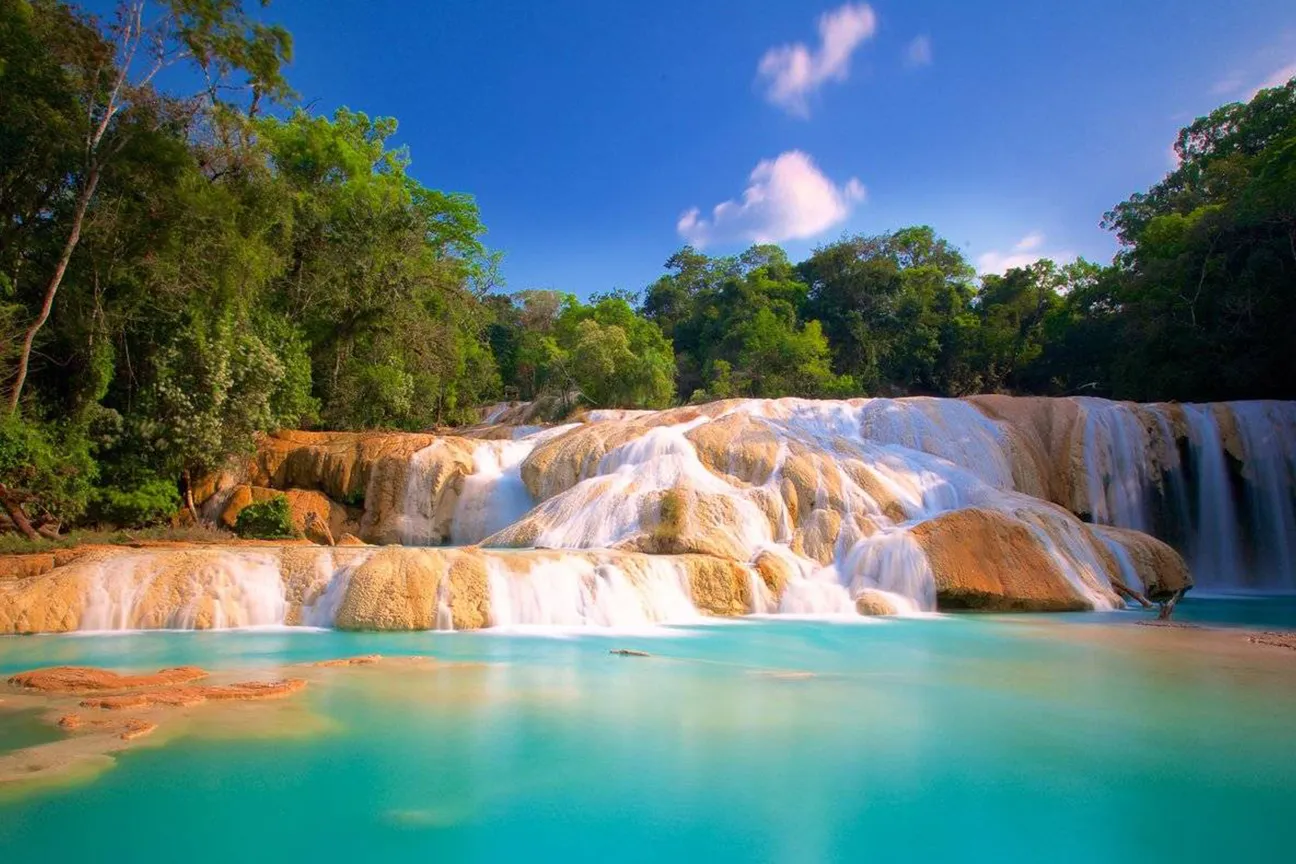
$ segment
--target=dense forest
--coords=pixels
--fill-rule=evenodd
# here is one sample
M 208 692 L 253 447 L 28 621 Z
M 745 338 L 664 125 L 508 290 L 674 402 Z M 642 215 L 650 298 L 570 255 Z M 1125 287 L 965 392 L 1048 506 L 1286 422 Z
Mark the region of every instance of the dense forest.
M 651 407 L 729 397 L 1007 393 L 1096 395 L 1147 401 L 1291 398 L 1296 394 L 1296 356 L 1287 341 L 1296 320 L 1296 80 L 1217 110 L 1180 131 L 1177 169 L 1102 217 L 1121 245 L 1111 264 L 1039 262 L 981 278 L 959 250 L 926 225 L 836 240 L 798 264 L 776 246 L 757 245 L 734 257 L 711 257 L 687 246 L 670 257 L 660 278 L 636 292 L 613 290 L 585 301 L 551 289 L 505 293 L 473 198 L 427 188 L 410 174 L 411 153 L 392 144 L 397 122 L 346 109 L 321 117 L 299 103 L 286 78 L 292 38 L 233 0 L 157 0 L 123 3 L 116 18 L 100 21 L 56 0 L 0 0 L 0 501 L 13 527 L 32 538 L 80 524 L 147 525 L 183 512 L 191 481 L 252 446 L 257 432 L 283 427 L 424 429 L 474 421 L 479 406 L 497 399 L 546 399 L 560 412 L 577 405 Z

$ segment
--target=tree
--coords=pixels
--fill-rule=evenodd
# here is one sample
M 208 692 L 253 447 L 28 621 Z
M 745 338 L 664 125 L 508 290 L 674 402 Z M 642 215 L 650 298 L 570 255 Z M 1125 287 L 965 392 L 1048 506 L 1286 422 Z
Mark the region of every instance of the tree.
M 87 20 L 51 0 L 5 0 L 6 30 L 22 31 L 25 17 L 30 28 L 16 37 L 30 45 L 32 38 L 57 32 L 65 38 L 52 39 L 50 62 L 62 68 L 62 82 L 47 74 L 45 91 L 56 95 L 49 103 L 70 126 L 78 143 L 79 155 L 64 175 L 43 175 L 55 181 L 46 191 L 52 210 L 69 201 L 71 210 L 61 248 L 43 288 L 38 309 L 25 331 L 8 400 L 10 413 L 16 413 L 29 370 L 35 340 L 48 319 L 69 264 L 80 241 L 86 214 L 104 174 L 137 132 L 156 128 L 186 106 L 158 95 L 151 83 L 165 67 L 188 59 L 207 77 L 209 94 L 220 93 L 226 79 L 240 73 L 255 99 L 287 91 L 279 70 L 291 47 L 286 31 L 251 20 L 239 3 L 225 0 L 160 0 L 156 17 L 146 17 L 154 8 L 142 0 L 120 4 L 115 22 L 110 26 L 111 48 Z M 79 110 L 69 113 L 72 103 Z
M 1224 399 L 1229 398 L 1290 398 L 1296 363 L 1288 347 L 1290 322 L 1296 318 L 1296 296 L 1290 287 L 1296 280 L 1296 79 L 1279 87 L 1261 91 L 1250 102 L 1225 105 L 1182 130 L 1175 147 L 1182 163 L 1146 193 L 1137 193 L 1107 214 L 1103 224 L 1115 231 L 1123 246 L 1117 260 L 1121 280 L 1115 294 L 1122 321 L 1122 342 L 1129 346 L 1114 359 L 1113 387 L 1124 398 Z
M 799 268 L 809 287 L 806 316 L 821 321 L 833 350 L 835 371 L 853 376 L 865 389 L 889 389 L 901 391 L 951 392 L 947 342 L 954 338 L 950 325 L 966 310 L 974 293 L 972 280 L 975 273 L 959 251 L 925 225 L 870 237 L 858 236 L 820 247 Z

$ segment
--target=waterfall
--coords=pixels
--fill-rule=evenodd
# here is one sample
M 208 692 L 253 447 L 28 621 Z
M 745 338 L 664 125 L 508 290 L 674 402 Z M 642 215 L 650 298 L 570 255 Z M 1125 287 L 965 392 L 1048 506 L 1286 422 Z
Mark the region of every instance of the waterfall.
M 423 546 L 439 544 L 440 538 L 436 531 L 434 523 L 437 502 L 434 493 L 436 487 L 439 450 L 445 446 L 441 441 L 435 441 L 430 445 L 417 451 L 410 457 L 406 479 L 406 485 L 399 528 L 399 536 L 402 544 Z
M 1242 471 L 1247 487 L 1255 576 L 1254 584 L 1262 590 L 1290 592 L 1296 590 L 1296 510 L 1293 503 L 1293 495 L 1296 488 L 1296 407 L 1289 403 L 1263 402 L 1229 403 L 1246 456 Z
M 1197 492 L 1195 531 L 1190 546 L 1190 561 L 1198 588 L 1206 590 L 1234 590 L 1246 585 L 1246 567 L 1242 555 L 1241 532 L 1228 473 L 1218 420 L 1211 406 L 1184 405 L 1183 410 L 1189 433 L 1194 478 Z
M 843 570 L 848 576 L 852 596 L 866 589 L 879 590 L 906 598 L 920 611 L 934 611 L 936 607 L 936 592 L 935 579 L 925 554 L 907 530 L 901 528 L 882 531 L 857 543 L 847 555 Z
M 1148 532 L 1151 527 L 1149 496 L 1153 483 L 1150 473 L 1152 466 L 1148 434 L 1132 406 L 1086 397 L 1077 400 L 1084 408 L 1083 448 L 1089 513 L 1095 522 Z
M 473 452 L 474 470 L 465 480 L 457 502 L 451 533 L 452 542 L 460 545 L 478 543 L 523 517 L 534 503 L 521 477 L 521 463 L 536 445 L 532 440 L 508 440 L 504 441 L 480 441 Z
M 1181 405 L 1188 452 L 1187 465 L 1180 460 L 1174 426 L 1166 408 L 1154 405 L 1138 406 L 1083 397 L 1084 419 L 1082 438 L 1087 510 L 1094 522 L 1153 533 L 1178 546 L 1187 559 L 1200 591 L 1294 591 L 1296 582 L 1296 404 L 1274 402 L 1237 402 L 1218 405 Z M 1231 455 L 1239 459 L 1244 494 L 1237 498 L 1222 421 L 1236 429 L 1241 451 Z M 1150 416 L 1151 426 L 1144 426 L 1139 413 Z
M 188 553 L 175 562 L 147 553 L 129 555 L 107 561 L 95 570 L 88 587 L 80 625 L 83 630 L 176 629 L 219 629 L 283 625 L 287 608 L 277 559 L 272 554 L 229 551 Z
M 645 557 L 635 557 L 595 562 L 584 556 L 562 556 L 526 561 L 503 554 L 486 559 L 491 606 L 491 626 L 507 628 L 521 626 L 635 628 L 663 623 L 689 621 L 700 617 L 692 602 L 687 573 L 672 561 Z

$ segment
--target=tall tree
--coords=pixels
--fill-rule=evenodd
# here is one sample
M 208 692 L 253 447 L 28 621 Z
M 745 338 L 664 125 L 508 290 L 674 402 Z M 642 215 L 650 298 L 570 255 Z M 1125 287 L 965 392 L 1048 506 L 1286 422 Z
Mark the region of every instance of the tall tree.
M 29 41 L 31 35 L 60 33 L 49 45 L 64 80 L 46 82 L 60 109 L 74 105 L 77 111 L 61 113 L 77 143 L 77 155 L 48 191 L 50 211 L 65 202 L 71 206 L 61 247 L 41 290 L 39 306 L 25 330 L 8 396 L 9 413 L 16 413 L 25 385 L 36 338 L 48 320 L 71 259 L 80 241 L 86 215 L 104 174 L 137 132 L 158 127 L 182 105 L 159 94 L 152 84 L 163 68 L 189 61 L 207 78 L 206 92 L 215 98 L 231 86 L 246 88 L 254 100 L 286 91 L 280 65 L 290 52 L 290 41 L 285 30 L 255 21 L 233 0 L 168 0 L 123 2 L 108 30 L 111 42 L 102 39 L 92 22 L 53 0 L 6 0 L 6 28 L 20 29 L 27 18 L 27 33 L 17 37 Z

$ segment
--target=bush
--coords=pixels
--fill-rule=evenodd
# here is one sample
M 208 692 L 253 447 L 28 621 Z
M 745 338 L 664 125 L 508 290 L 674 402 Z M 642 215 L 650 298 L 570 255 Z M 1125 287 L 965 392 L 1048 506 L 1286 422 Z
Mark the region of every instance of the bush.
M 298 535 L 292 523 L 289 505 L 286 496 L 280 495 L 263 502 L 250 504 L 238 513 L 234 531 L 241 537 L 259 539 L 295 539 Z
M 36 522 L 44 515 L 65 522 L 73 520 L 84 512 L 98 467 L 91 456 L 89 443 L 81 429 L 71 425 L 30 421 L 15 413 L 0 418 L 0 481 L 8 490 L 12 499 L 25 507 L 27 516 Z
M 94 518 L 101 523 L 131 528 L 141 527 L 163 523 L 174 515 L 180 504 L 180 498 L 175 482 L 157 478 L 152 478 L 143 481 L 133 488 L 126 489 L 112 488 L 100 488 L 93 491 L 91 511 Z

